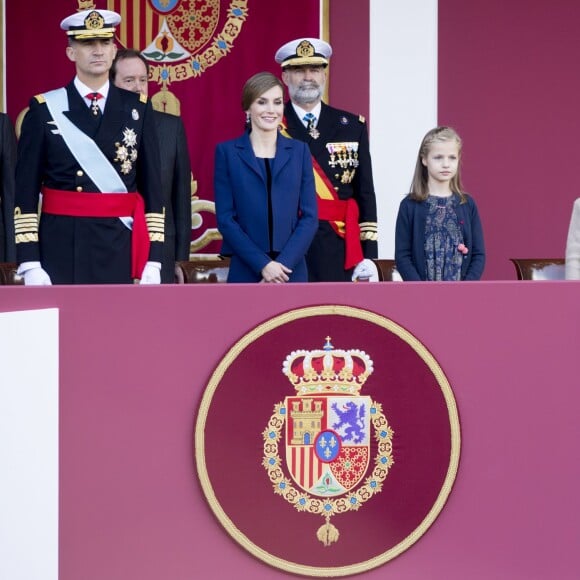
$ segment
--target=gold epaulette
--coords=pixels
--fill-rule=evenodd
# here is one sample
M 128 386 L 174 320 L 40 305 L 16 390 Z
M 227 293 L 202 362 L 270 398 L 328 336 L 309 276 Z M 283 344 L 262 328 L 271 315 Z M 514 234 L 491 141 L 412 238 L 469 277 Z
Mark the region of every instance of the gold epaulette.
M 35 95 L 34 99 L 35 98 L 39 104 L 42 104 L 46 102 L 44 94 L 37 94 L 39 95 Z
M 358 119 L 361 124 L 364 124 L 365 122 L 366 121 L 364 116 L 363 115 L 359 115 Z
M 139 97 L 141 102 L 144 103 L 148 102 L 147 101 L 147 96 L 140 93 Z

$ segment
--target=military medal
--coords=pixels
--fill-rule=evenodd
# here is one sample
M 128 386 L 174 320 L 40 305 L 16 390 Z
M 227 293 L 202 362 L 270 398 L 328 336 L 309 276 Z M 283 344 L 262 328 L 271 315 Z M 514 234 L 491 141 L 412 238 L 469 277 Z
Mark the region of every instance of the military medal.
M 99 99 L 104 98 L 100 93 L 97 92 L 87 93 L 86 98 L 91 99 L 90 108 L 93 116 L 97 117 L 101 115 L 102 113 L 98 103 Z
M 330 155 L 329 164 L 329 166 L 333 168 L 337 165 L 334 143 L 328 143 L 327 142 L 326 147 Z
M 125 175 L 129 174 L 133 168 L 133 164 L 136 162 L 138 154 L 137 153 L 137 136 L 134 130 L 131 128 L 126 127 L 123 131 L 123 138 L 122 143 L 115 143 L 116 153 L 115 161 L 120 162 L 120 172 Z
M 314 125 L 316 117 L 311 113 L 309 113 L 305 116 L 305 120 L 307 120 L 307 127 L 306 127 L 309 134 L 313 139 L 318 139 L 320 135 L 320 133 Z
M 335 178 L 343 184 L 348 184 L 352 182 L 356 173 L 356 169 L 359 165 L 358 152 L 359 142 L 334 142 L 326 144 L 326 148 L 330 155 L 329 166 L 333 168 L 338 167 L 342 169 L 342 173 L 336 173 Z

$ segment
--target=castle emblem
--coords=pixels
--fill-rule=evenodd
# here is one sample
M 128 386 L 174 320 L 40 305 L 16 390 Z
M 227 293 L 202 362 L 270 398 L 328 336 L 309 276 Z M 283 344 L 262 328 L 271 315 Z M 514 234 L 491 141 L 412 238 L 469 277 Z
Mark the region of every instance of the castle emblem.
M 339 530 L 330 522 L 333 516 L 361 508 L 365 502 L 382 491 L 382 485 L 393 463 L 392 443 L 394 432 L 383 413 L 381 404 L 359 393 L 373 371 L 373 361 L 364 351 L 335 349 L 328 336 L 323 349 L 310 351 L 302 350 L 291 352 L 284 361 L 282 371 L 294 387 L 295 393 L 276 405 L 267 427 L 263 432 L 264 450 L 263 465 L 276 493 L 300 512 L 322 515 L 326 522 L 318 529 L 317 537 L 326 547 L 339 540 Z M 284 453 L 280 452 L 280 442 L 284 440 Z

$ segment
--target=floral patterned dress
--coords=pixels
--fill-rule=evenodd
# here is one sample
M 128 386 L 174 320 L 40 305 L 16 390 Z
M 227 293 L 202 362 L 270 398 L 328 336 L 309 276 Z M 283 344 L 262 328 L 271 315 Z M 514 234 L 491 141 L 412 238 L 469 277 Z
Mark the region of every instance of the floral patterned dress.
M 425 245 L 427 280 L 432 281 L 456 281 L 461 279 L 461 270 L 463 255 L 458 249 L 459 245 L 463 244 L 463 238 L 455 210 L 455 206 L 458 202 L 457 196 L 441 197 L 429 195 L 426 201 L 428 205 L 428 211 L 426 220 Z

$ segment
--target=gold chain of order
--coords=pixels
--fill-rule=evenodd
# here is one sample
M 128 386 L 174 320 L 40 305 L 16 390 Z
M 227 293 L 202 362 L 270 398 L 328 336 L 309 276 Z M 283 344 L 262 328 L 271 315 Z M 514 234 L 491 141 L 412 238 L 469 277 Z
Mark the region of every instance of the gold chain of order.
M 392 454 L 392 440 L 394 433 L 382 411 L 381 405 L 373 402 L 370 408 L 371 419 L 374 429 L 374 436 L 377 441 L 378 449 L 372 474 L 366 479 L 363 485 L 339 498 L 327 498 L 321 499 L 314 497 L 307 492 L 297 490 L 292 483 L 284 474 L 278 448 L 286 418 L 287 409 L 283 403 L 276 404 L 268 425 L 262 434 L 264 442 L 264 456 L 262 464 L 266 470 L 275 492 L 295 507 L 298 511 L 328 516 L 357 510 L 369 499 L 382 490 L 382 484 L 394 462 Z
M 151 63 L 150 80 L 167 86 L 172 82 L 181 81 L 201 76 L 208 68 L 214 65 L 232 50 L 234 41 L 241 31 L 242 26 L 247 16 L 247 6 L 248 0 L 232 0 L 228 8 L 228 18 L 221 32 L 215 36 L 209 46 L 202 52 L 193 56 L 186 61 L 173 65 L 162 64 L 158 65 Z

